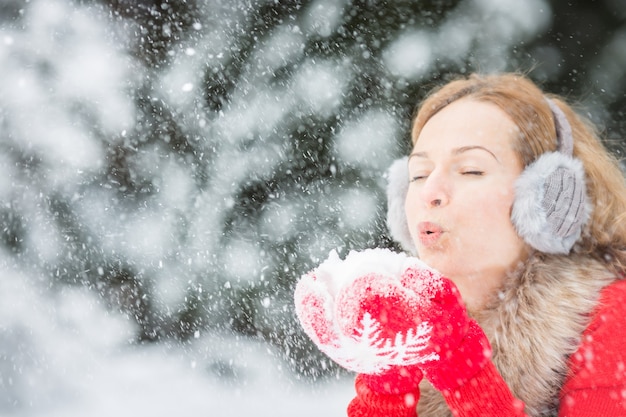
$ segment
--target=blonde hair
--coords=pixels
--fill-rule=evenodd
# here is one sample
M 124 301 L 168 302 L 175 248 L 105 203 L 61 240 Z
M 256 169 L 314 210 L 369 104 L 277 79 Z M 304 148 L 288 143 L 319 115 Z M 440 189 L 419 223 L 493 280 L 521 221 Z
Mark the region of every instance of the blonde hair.
M 563 111 L 571 125 L 574 141 L 573 155 L 582 162 L 585 170 L 588 197 L 593 206 L 591 217 L 574 249 L 576 253 L 585 254 L 601 261 L 614 273 L 623 275 L 626 271 L 626 182 L 615 157 L 611 155 L 603 145 L 593 125 L 586 119 L 575 113 L 571 107 L 560 97 L 546 94 L 524 75 L 509 73 L 490 75 L 474 75 L 452 81 L 434 90 L 426 98 L 419 107 L 412 124 L 412 143 L 416 142 L 423 127 L 432 116 L 449 104 L 461 98 L 468 98 L 495 104 L 507 114 L 520 129 L 514 148 L 525 167 L 542 154 L 557 149 L 555 123 L 546 97 L 552 99 Z

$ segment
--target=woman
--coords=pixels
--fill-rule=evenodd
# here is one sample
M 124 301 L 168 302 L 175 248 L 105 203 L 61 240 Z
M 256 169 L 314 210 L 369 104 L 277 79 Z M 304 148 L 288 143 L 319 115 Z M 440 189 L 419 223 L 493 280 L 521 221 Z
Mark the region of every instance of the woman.
M 305 329 L 321 349 L 346 368 L 359 372 L 356 381 L 357 395 L 348 408 L 349 416 L 570 416 L 626 416 L 626 184 L 617 163 L 605 150 L 592 129 L 559 98 L 546 95 L 523 75 L 503 74 L 457 79 L 431 93 L 421 105 L 411 127 L 413 147 L 409 158 L 393 165 L 389 180 L 389 226 L 393 236 L 411 253 L 433 269 L 430 288 L 413 284 L 428 267 L 410 263 L 395 281 L 385 278 L 385 273 L 360 272 L 354 280 L 311 290 L 311 282 L 319 286 L 321 270 L 315 271 L 300 282 L 296 291 L 296 309 Z M 380 330 L 369 344 L 380 346 L 424 329 L 427 342 L 382 367 L 353 366 L 355 351 L 343 348 L 343 336 L 360 337 L 364 318 L 373 319 Z

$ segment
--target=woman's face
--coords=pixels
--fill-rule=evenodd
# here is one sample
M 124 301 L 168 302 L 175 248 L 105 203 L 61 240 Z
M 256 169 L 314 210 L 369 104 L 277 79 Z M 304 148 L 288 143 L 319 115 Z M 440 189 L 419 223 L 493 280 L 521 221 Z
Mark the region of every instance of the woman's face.
M 405 207 L 410 232 L 421 259 L 454 281 L 470 309 L 479 309 L 501 284 L 509 271 L 526 257 L 527 247 L 514 229 L 510 217 L 514 194 L 514 183 L 524 168 L 513 148 L 513 141 L 519 130 L 507 114 L 494 104 L 466 98 L 451 103 L 432 117 L 421 131 L 409 159 L 410 184 Z

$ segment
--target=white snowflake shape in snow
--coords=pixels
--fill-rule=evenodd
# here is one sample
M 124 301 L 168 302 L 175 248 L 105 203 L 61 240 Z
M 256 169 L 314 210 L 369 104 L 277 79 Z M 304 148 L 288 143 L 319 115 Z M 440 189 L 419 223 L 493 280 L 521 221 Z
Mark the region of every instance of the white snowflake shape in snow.
M 357 335 L 350 337 L 340 334 L 336 344 L 323 346 L 322 350 L 335 361 L 346 368 L 358 373 L 379 374 L 395 366 L 405 366 L 422 364 L 439 358 L 436 353 L 425 354 L 421 352 L 427 347 L 430 339 L 431 326 L 427 322 L 422 323 L 415 329 L 409 329 L 406 334 L 398 333 L 394 340 L 387 338 L 380 338 L 381 326 L 379 322 L 372 318 L 369 313 L 365 313 L 361 321 L 362 329 L 357 330 Z

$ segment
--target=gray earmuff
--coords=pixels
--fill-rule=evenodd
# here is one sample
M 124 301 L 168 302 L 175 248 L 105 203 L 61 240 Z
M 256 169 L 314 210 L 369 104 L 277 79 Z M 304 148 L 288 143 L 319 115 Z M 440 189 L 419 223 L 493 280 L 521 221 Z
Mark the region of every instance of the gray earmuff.
M 584 168 L 580 160 L 573 157 L 573 139 L 571 127 L 561 109 L 552 100 L 547 100 L 553 114 L 557 135 L 558 151 L 545 153 L 525 168 L 515 184 L 515 197 L 512 208 L 511 220 L 519 235 L 532 247 L 542 252 L 554 254 L 568 254 L 581 235 L 583 229 L 591 214 L 591 206 L 586 193 Z M 391 237 L 401 245 L 403 249 L 411 253 L 416 253 L 416 248 L 411 238 L 404 210 L 404 206 L 409 184 L 408 157 L 403 157 L 393 163 L 387 173 L 388 184 L 387 189 L 388 206 L 387 222 Z
M 591 207 L 586 191 L 584 168 L 580 160 L 573 157 L 573 139 L 571 127 L 564 113 L 553 101 L 548 99 L 547 101 L 552 111 L 556 127 L 558 146 L 558 151 L 544 153 L 532 163 L 527 166 L 516 182 L 515 199 L 513 204 L 511 218 L 518 233 L 529 245 L 542 252 L 554 254 L 568 254 L 581 235 L 591 213 Z

